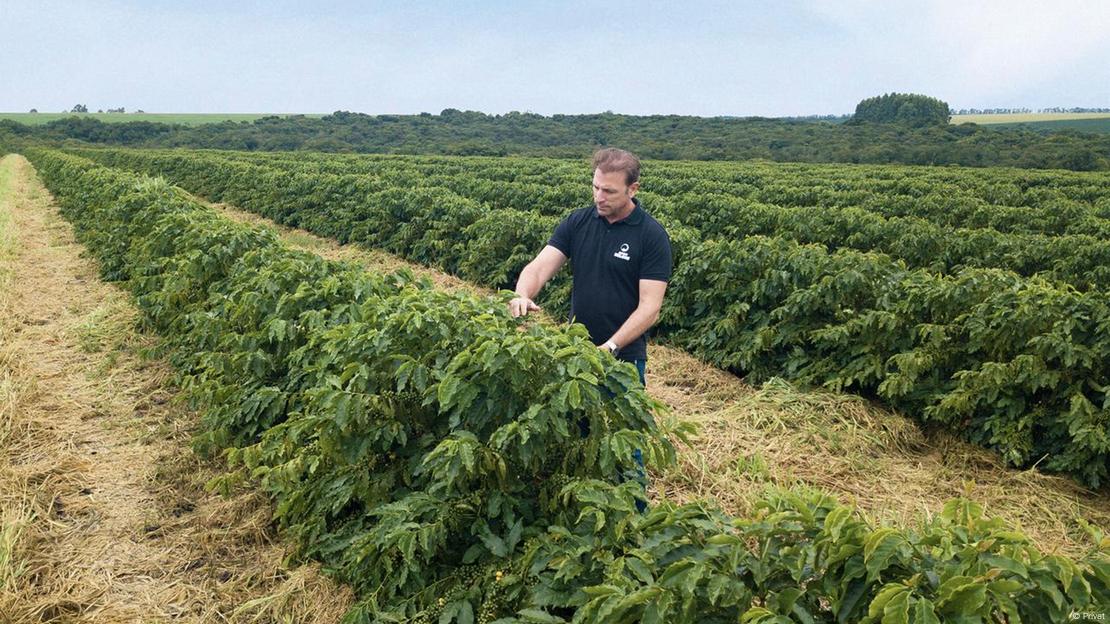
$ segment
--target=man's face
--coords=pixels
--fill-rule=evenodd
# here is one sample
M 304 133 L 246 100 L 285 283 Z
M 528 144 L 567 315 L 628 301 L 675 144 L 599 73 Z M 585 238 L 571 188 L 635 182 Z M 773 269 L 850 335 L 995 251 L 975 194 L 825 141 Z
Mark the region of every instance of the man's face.
M 638 182 L 629 185 L 625 183 L 626 177 L 623 171 L 604 172 L 599 169 L 595 169 L 593 177 L 593 198 L 600 216 L 607 217 L 620 214 L 629 209 L 638 186 Z

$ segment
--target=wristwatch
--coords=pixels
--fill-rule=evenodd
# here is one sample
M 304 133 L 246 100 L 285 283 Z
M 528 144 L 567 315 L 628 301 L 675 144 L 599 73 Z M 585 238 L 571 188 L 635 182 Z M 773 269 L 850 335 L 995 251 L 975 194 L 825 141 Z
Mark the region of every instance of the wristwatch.
M 612 340 L 608 340 L 603 345 L 610 353 L 615 355 L 619 348 Z

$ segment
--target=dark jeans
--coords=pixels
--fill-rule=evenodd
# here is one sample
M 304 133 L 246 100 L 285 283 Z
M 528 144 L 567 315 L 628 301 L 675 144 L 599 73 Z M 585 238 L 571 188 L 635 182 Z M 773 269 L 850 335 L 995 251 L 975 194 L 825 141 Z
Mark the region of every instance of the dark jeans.
M 648 482 L 641 449 L 634 449 L 632 456 L 634 461 L 634 468 L 618 476 L 618 481 L 623 482 L 627 480 L 633 480 L 641 484 L 646 491 Z M 641 383 L 646 386 L 646 359 L 632 361 L 638 372 Z M 586 438 L 589 433 L 589 422 L 587 418 L 582 418 L 579 422 L 581 437 Z M 647 505 L 645 500 L 637 498 L 635 502 L 638 511 L 642 513 L 646 511 Z
M 645 492 L 647 489 L 647 470 L 644 469 L 644 453 L 637 448 L 632 454 L 632 459 L 636 463 L 635 474 L 629 475 L 629 477 L 644 487 Z M 644 385 L 647 389 L 647 360 L 634 360 L 633 362 L 639 375 L 639 383 Z M 636 511 L 643 513 L 647 511 L 647 501 L 640 499 L 636 499 Z
M 641 449 L 634 449 L 632 456 L 634 461 L 634 468 L 618 476 L 618 481 L 623 482 L 629 480 L 633 480 L 641 484 L 646 491 L 648 482 Z M 646 386 L 646 359 L 632 361 L 638 372 L 641 383 Z M 589 433 L 589 420 L 584 417 L 579 422 L 581 437 L 586 438 Z M 646 511 L 647 505 L 645 500 L 637 498 L 635 502 L 637 510 L 642 513 Z
M 636 467 L 636 471 L 635 480 L 641 484 L 646 490 L 648 482 L 641 449 L 635 449 L 633 452 L 633 457 Z M 646 387 L 646 359 L 640 359 L 633 362 L 638 371 L 641 384 Z M 637 498 L 635 502 L 638 511 L 644 513 L 647 508 L 647 504 L 645 500 Z

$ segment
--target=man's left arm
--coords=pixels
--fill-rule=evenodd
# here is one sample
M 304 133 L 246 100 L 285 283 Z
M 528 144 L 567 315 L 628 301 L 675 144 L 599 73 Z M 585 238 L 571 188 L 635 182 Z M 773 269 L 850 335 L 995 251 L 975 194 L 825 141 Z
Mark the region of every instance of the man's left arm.
M 639 284 L 639 299 L 638 306 L 610 339 L 609 341 L 617 345 L 618 349 L 623 348 L 638 338 L 652 326 L 658 318 L 664 297 L 668 282 L 659 280 L 640 279 Z M 605 348 L 604 342 L 599 348 Z

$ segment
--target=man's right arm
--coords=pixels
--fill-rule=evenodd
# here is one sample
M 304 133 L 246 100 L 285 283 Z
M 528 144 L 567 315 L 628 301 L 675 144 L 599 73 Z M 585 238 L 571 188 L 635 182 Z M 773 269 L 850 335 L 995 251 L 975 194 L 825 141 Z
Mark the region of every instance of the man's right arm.
M 509 302 L 509 309 L 513 317 L 525 316 L 532 311 L 541 310 L 532 300 L 542 288 L 557 272 L 567 260 L 567 256 L 557 248 L 548 244 L 522 271 L 518 279 L 515 290 L 517 296 Z

